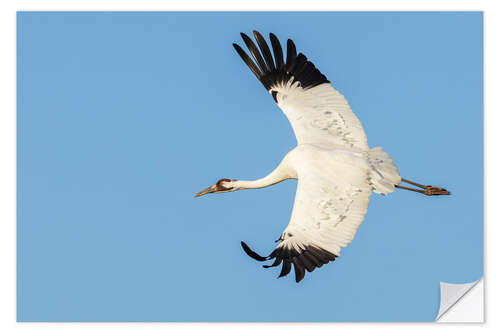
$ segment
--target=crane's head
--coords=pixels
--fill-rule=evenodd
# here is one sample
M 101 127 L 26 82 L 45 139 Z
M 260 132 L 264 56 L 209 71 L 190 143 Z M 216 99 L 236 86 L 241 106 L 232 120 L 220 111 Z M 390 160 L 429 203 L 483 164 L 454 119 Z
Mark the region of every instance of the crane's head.
M 209 193 L 219 193 L 235 191 L 237 189 L 231 184 L 235 181 L 225 178 L 224 179 L 220 179 L 217 183 L 195 194 L 195 198 Z

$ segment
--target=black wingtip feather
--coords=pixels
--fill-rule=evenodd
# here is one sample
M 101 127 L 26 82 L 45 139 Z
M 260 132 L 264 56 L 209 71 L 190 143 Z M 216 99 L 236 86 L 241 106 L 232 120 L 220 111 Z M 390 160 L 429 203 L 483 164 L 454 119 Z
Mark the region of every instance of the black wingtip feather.
M 241 245 L 246 254 L 250 256 L 252 258 L 258 261 L 264 261 L 268 260 L 268 258 L 260 256 L 260 255 L 250 249 L 247 244 L 242 241 L 241 240 Z
M 299 82 L 303 89 L 311 88 L 323 83 L 329 83 L 326 77 L 301 53 L 298 56 L 295 45 L 291 39 L 287 39 L 287 52 L 286 63 L 283 58 L 283 51 L 280 43 L 277 37 L 271 33 L 269 35 L 273 50 L 274 56 L 274 60 L 267 43 L 259 32 L 254 31 L 254 36 L 259 46 L 260 51 L 252 40 L 244 32 L 240 34 L 255 62 L 236 44 L 232 44 L 244 61 L 269 92 L 274 87 L 287 82 L 293 77 L 293 82 Z M 277 103 L 276 93 L 273 97 Z
M 286 66 L 286 70 L 289 72 L 295 63 L 295 60 L 297 56 L 296 49 L 295 45 L 291 39 L 288 39 L 287 42 L 287 51 Z
M 242 33 L 241 32 L 241 36 L 248 49 L 259 67 L 262 73 L 267 73 L 269 70 L 257 47 L 253 41 L 246 34 Z
M 259 80 L 261 79 L 262 74 L 258 68 L 255 64 L 241 47 L 237 44 L 233 43 L 233 46 L 237 52 L 250 69 Z
M 275 267 L 281 264 L 283 258 L 281 257 L 277 257 L 273 263 L 274 264 L 268 265 L 263 265 L 264 269 L 265 268 Z
M 300 257 L 299 258 L 302 263 L 307 271 L 310 272 L 314 271 L 315 267 L 316 268 L 314 264 L 311 260 L 308 259 L 307 255 L 307 251 L 304 251 Z
M 294 267 L 295 275 L 296 282 L 298 283 L 304 278 L 305 274 L 304 266 L 299 256 L 293 258 Z
M 282 70 L 284 67 L 284 62 L 282 48 L 278 38 L 272 33 L 269 34 L 274 54 L 276 65 L 277 70 Z
M 261 34 L 257 31 L 254 30 L 253 33 L 256 40 L 259 46 L 261 52 L 266 62 L 268 71 L 272 72 L 275 68 L 274 62 L 269 48 L 265 40 Z
M 276 267 L 282 264 L 281 272 L 278 278 L 288 275 L 291 271 L 292 264 L 295 272 L 295 279 L 298 284 L 305 276 L 305 271 L 312 272 L 314 271 L 316 267 L 321 267 L 325 264 L 331 261 L 334 261 L 337 256 L 334 254 L 328 251 L 313 245 L 306 246 L 298 251 L 293 247 L 278 246 L 269 256 L 265 257 L 261 256 L 250 249 L 246 243 L 242 241 L 241 245 L 246 254 L 258 261 L 265 261 L 275 258 L 275 261 L 270 265 L 263 265 L 264 268 Z
M 289 274 L 291 270 L 291 264 L 289 260 L 285 259 L 283 262 L 282 269 L 278 278 L 280 278 Z

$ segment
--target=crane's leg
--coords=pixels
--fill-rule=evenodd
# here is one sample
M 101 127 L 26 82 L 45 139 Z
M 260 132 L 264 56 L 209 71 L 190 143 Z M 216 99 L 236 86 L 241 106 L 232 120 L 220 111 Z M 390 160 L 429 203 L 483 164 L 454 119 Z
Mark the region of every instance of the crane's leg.
M 395 185 L 396 189 L 397 188 L 413 191 L 424 194 L 429 196 L 436 195 L 448 195 L 452 194 L 448 191 L 446 189 L 434 186 L 426 185 L 419 184 L 409 180 L 402 178 L 401 181 L 418 187 L 422 189 L 422 190 L 414 188 L 399 185 Z

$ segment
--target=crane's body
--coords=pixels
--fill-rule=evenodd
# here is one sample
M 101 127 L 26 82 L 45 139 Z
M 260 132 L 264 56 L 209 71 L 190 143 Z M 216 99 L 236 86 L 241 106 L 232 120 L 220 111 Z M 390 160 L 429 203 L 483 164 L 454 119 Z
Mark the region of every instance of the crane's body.
M 306 235 L 315 234 L 315 243 L 336 256 L 340 256 L 340 246 L 345 246 L 351 242 L 360 223 L 365 214 L 372 191 L 383 194 L 387 194 L 393 191 L 394 186 L 400 183 L 401 179 L 397 170 L 390 159 L 386 160 L 378 160 L 393 166 L 377 169 L 374 165 L 374 159 L 381 155 L 389 156 L 378 149 L 365 151 L 353 151 L 345 149 L 335 148 L 331 149 L 319 147 L 312 144 L 300 144 L 286 155 L 277 168 L 264 178 L 253 181 L 236 180 L 231 182 L 232 190 L 263 188 L 277 183 L 287 179 L 295 179 L 299 181 L 291 222 L 281 235 L 280 240 L 285 241 L 290 238 L 289 234 L 296 236 L 300 234 Z M 391 183 L 380 183 L 375 180 L 382 177 L 378 173 L 382 173 L 385 179 L 391 179 Z M 331 228 L 336 229 L 337 233 L 342 231 L 342 236 L 331 232 L 323 232 Z M 303 221 L 309 221 L 312 228 L 307 228 Z M 391 170 L 391 174 L 386 173 L 385 169 Z M 344 221 L 348 216 L 350 221 Z M 300 208 L 306 206 L 304 210 Z
M 297 283 L 303 278 L 306 270 L 311 272 L 339 256 L 341 248 L 347 246 L 353 239 L 366 213 L 372 192 L 386 195 L 398 188 L 406 189 L 429 195 L 451 194 L 443 188 L 421 185 L 401 178 L 397 168 L 388 154 L 379 147 L 369 148 L 364 130 L 359 120 L 352 111 L 345 97 L 335 90 L 323 74 L 301 53 L 297 55 L 294 43 L 288 39 L 286 63 L 278 38 L 270 33 L 274 59 L 266 42 L 260 33 L 253 31 L 261 52 L 247 35 L 241 34 L 256 63 L 236 44 L 232 44 L 238 53 L 268 91 L 290 122 L 295 133 L 298 145 L 284 157 L 279 165 L 266 177 L 252 181 L 221 179 L 214 185 L 200 192 L 196 196 L 207 194 L 266 187 L 291 178 L 298 180 L 293 212 L 289 223 L 278 239 L 280 243 L 269 256 L 263 257 L 254 252 L 242 241 L 243 248 L 248 255 L 259 261 L 275 259 L 274 263 L 266 268 L 283 264 L 280 277 L 288 274 L 293 263 Z M 403 180 L 422 189 L 411 188 L 400 185 Z

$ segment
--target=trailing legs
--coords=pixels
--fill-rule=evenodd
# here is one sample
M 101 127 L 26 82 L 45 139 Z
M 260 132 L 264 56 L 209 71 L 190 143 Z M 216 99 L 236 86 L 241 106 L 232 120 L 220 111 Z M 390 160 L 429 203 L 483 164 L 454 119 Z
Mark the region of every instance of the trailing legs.
M 415 186 L 420 188 L 422 189 L 413 188 L 399 185 L 395 185 L 395 187 L 401 189 L 408 190 L 424 194 L 429 196 L 436 195 L 450 195 L 451 193 L 445 189 L 443 188 L 438 187 L 429 185 L 425 185 L 419 184 L 409 180 L 402 178 L 402 182 L 404 182 Z

